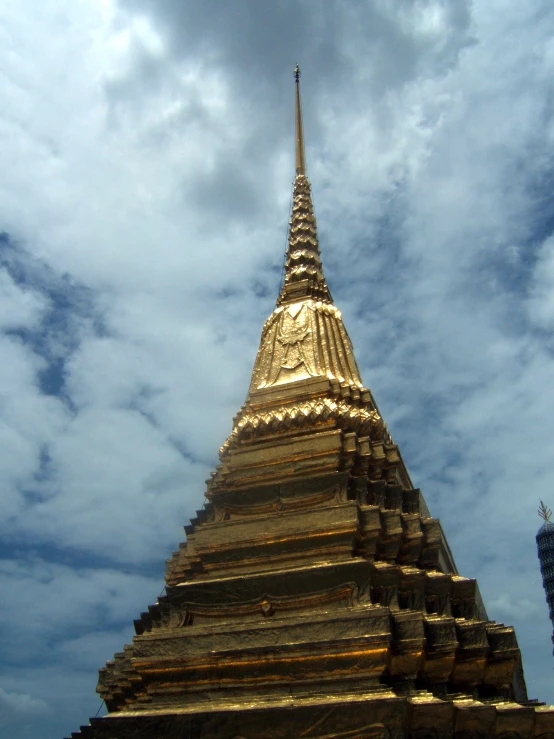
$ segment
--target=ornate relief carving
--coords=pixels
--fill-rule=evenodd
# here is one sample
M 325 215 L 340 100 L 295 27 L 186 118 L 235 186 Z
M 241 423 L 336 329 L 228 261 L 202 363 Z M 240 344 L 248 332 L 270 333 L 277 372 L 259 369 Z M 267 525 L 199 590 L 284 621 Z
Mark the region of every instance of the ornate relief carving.
M 330 398 L 308 400 L 294 405 L 269 409 L 264 412 L 247 411 L 238 422 L 220 451 L 222 457 L 235 441 L 244 441 L 286 431 L 299 430 L 307 427 L 314 428 L 333 425 L 346 431 L 373 436 L 379 435 L 383 429 L 383 422 L 377 411 L 359 407 L 343 401 Z
M 221 519 L 226 520 L 234 518 L 239 518 L 262 515 L 274 512 L 298 510 L 309 508 L 331 502 L 341 502 L 343 498 L 343 488 L 339 485 L 335 485 L 325 490 L 314 494 L 306 494 L 302 496 L 288 497 L 283 495 L 264 504 L 254 505 L 239 505 L 228 503 L 223 504 L 221 507 L 222 512 Z
M 287 302 L 292 295 L 311 296 L 330 301 L 331 297 L 324 278 L 319 250 L 316 221 L 312 201 L 310 184 L 304 173 L 300 173 L 295 179 L 294 186 L 292 210 L 289 233 L 289 241 L 286 256 L 284 285 L 278 300 L 279 304 Z
M 347 605 L 353 605 L 358 599 L 358 587 L 356 583 L 351 582 L 327 590 L 305 594 L 301 596 L 297 595 L 285 596 L 273 596 L 266 594 L 253 601 L 232 605 L 222 604 L 204 605 L 190 602 L 186 603 L 186 611 L 190 618 L 201 616 L 205 618 L 229 618 L 260 614 L 266 617 L 274 614 L 274 613 L 314 608 L 342 601 Z
M 350 340 L 344 327 L 340 311 L 331 303 L 306 299 L 300 302 L 277 307 L 264 325 L 260 346 L 254 366 L 250 391 L 282 384 L 304 378 L 322 376 L 363 389 L 362 383 Z

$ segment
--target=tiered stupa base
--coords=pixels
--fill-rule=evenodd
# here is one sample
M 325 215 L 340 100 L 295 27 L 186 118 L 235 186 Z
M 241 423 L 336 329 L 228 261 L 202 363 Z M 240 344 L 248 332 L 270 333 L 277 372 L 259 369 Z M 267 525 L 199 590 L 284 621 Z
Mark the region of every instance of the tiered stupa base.
M 547 724 L 554 727 L 554 712 L 528 704 L 514 629 L 487 620 L 475 581 L 456 574 L 437 520 L 429 517 L 419 491 L 359 474 L 361 466 L 371 467 L 371 452 L 364 440 L 337 429 L 321 429 L 308 447 L 319 450 L 317 467 L 306 462 L 288 479 L 249 482 L 244 470 L 256 468 L 257 453 L 267 454 L 267 442 L 242 442 L 240 454 L 229 456 L 223 481 L 221 469 L 212 479 L 209 502 L 189 528 L 187 541 L 168 563 L 166 594 L 135 622 L 137 636 L 101 671 L 98 689 L 111 713 L 83 729 L 79 736 L 106 739 L 188 737 L 228 739 L 434 736 L 470 739 L 504 735 L 509 729 L 522 739 L 542 735 Z M 292 448 L 300 455 L 307 435 L 274 437 L 275 474 L 282 474 L 282 465 L 291 463 Z

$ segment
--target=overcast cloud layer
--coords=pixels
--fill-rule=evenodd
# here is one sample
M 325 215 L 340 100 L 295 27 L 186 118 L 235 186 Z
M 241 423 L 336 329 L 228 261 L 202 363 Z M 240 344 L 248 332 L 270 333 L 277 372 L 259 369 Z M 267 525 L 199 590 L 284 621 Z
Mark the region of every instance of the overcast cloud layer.
M 376 0 L 369 2 L 106 0 L 4 0 L 0 9 L 0 486 L 2 492 L 0 562 L 0 730 L 5 737 L 51 739 L 67 735 L 100 709 L 95 689 L 98 668 L 132 638 L 132 621 L 163 589 L 164 560 L 184 537 L 182 527 L 203 503 L 204 484 L 245 395 L 263 321 L 273 307 L 281 277 L 293 166 L 293 66 L 301 64 L 309 176 L 312 181 L 327 279 L 354 343 L 361 370 L 433 514 L 440 517 L 462 575 L 477 576 L 490 618 L 516 626 L 531 697 L 554 702 L 554 681 L 548 616 L 535 550 L 538 499 L 554 504 L 554 214 L 553 189 L 554 11 L 550 0 Z

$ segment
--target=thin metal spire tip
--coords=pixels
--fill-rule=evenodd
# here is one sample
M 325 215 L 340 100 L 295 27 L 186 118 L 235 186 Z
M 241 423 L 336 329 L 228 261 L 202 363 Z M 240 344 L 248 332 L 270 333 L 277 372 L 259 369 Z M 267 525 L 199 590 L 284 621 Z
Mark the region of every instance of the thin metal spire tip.
M 296 65 L 294 73 L 296 92 L 296 175 L 306 175 L 306 171 L 304 147 L 303 127 L 300 94 L 300 86 L 299 82 L 301 74 L 299 66 Z

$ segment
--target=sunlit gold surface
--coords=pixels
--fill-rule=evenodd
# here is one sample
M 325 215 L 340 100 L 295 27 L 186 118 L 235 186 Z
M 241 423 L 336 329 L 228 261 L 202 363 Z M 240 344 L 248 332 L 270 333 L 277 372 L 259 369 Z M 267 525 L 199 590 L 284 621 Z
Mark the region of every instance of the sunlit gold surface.
M 304 174 L 298 174 L 294 180 L 292 210 L 289 231 L 288 246 L 286 254 L 284 284 L 278 300 L 278 304 L 297 303 L 306 298 L 310 298 L 327 303 L 331 303 L 331 297 L 323 275 L 316 224 L 312 200 L 310 183 Z
M 488 739 L 551 739 L 554 735 L 554 708 L 528 704 L 514 629 L 488 620 L 475 580 L 458 575 L 438 520 L 431 518 L 420 492 L 413 487 L 401 457 L 382 420 L 370 391 L 363 385 L 349 338 L 325 282 L 305 161 L 298 70 L 296 76 L 296 175 L 284 281 L 275 309 L 264 326 L 247 398 L 220 453 L 220 463 L 208 482 L 207 502 L 186 528 L 187 538 L 167 563 L 167 592 L 135 621 L 136 637 L 101 670 L 97 689 L 107 705 L 109 717 L 94 720 L 79 735 L 96 739 L 404 739 Z
M 277 307 L 264 326 L 261 342 L 254 368 L 251 386 L 253 390 L 312 377 L 322 376 L 359 388 L 363 387 L 349 337 L 344 328 L 340 311 L 332 304 L 307 299 L 301 302 Z

